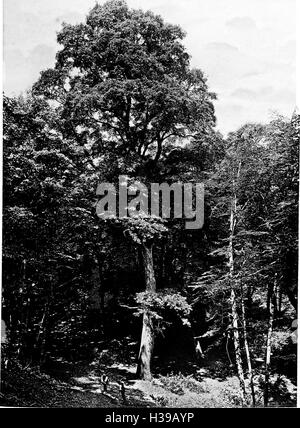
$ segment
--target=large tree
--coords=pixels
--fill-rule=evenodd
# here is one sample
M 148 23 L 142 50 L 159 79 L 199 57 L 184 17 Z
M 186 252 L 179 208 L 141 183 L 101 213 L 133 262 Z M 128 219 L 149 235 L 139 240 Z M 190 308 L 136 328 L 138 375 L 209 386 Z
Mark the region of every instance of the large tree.
M 216 96 L 208 91 L 206 80 L 201 71 L 190 67 L 190 58 L 182 42 L 184 34 L 180 27 L 165 23 L 161 17 L 149 12 L 129 9 L 125 2 L 113 0 L 101 5 L 97 5 L 90 11 L 84 24 L 64 26 L 57 39 L 61 47 L 57 54 L 55 67 L 41 73 L 40 80 L 33 86 L 33 93 L 54 105 L 61 119 L 60 128 L 63 138 L 72 138 L 84 149 L 90 165 L 97 173 L 97 165 L 118 156 L 118 165 L 113 174 L 109 174 L 107 180 L 116 181 L 116 174 L 125 174 L 149 182 L 154 167 L 162 159 L 169 154 L 174 145 L 182 145 L 192 139 L 200 139 L 211 133 L 215 120 L 212 101 Z M 146 288 L 155 291 L 155 280 L 153 266 L 152 245 L 143 245 L 141 253 L 146 276 Z M 145 313 L 142 341 L 149 341 L 142 348 L 153 349 L 154 332 L 146 326 L 147 317 Z M 152 229 L 152 220 L 143 217 L 141 221 L 145 230 Z M 142 363 L 138 365 L 147 368 L 141 377 L 149 377 L 150 361 Z M 145 354 L 150 359 L 152 350 Z M 124 230 L 128 226 L 125 221 Z
M 143 158 L 151 156 L 155 161 L 160 158 L 168 142 L 187 137 L 206 133 L 215 121 L 212 101 L 214 94 L 208 92 L 205 78 L 200 70 L 190 68 L 190 59 L 183 44 L 184 33 L 179 26 L 166 24 L 160 16 L 138 10 L 130 10 L 124 1 L 113 0 L 101 5 L 96 5 L 88 15 L 85 23 L 77 25 L 65 25 L 57 38 L 61 48 L 57 54 L 55 67 L 42 72 L 39 80 L 34 87 L 34 92 L 56 102 L 65 121 L 65 132 L 71 133 L 78 139 L 96 145 L 113 146 L 119 149 L 121 153 L 132 152 Z

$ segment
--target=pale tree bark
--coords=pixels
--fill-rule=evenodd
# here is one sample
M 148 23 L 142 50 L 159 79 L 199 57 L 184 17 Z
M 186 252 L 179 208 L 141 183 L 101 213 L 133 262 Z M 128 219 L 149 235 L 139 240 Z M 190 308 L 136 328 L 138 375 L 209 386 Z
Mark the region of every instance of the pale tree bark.
M 251 392 L 253 406 L 255 407 L 256 403 L 255 392 L 253 380 L 253 373 L 251 359 L 248 341 L 247 327 L 246 323 L 245 308 L 243 293 L 243 286 L 241 283 L 241 301 L 242 323 L 243 327 L 244 345 L 246 355 L 248 371 L 249 381 Z
M 240 388 L 242 403 L 245 404 L 246 398 L 246 392 L 244 372 L 243 370 L 240 343 L 239 333 L 238 326 L 238 316 L 237 309 L 235 292 L 233 288 L 231 290 L 231 306 L 232 322 L 233 338 L 235 354 L 235 358 L 238 376 L 240 384 Z
M 236 297 L 234 286 L 234 247 L 233 242 L 235 231 L 236 221 L 237 199 L 235 188 L 235 181 L 233 181 L 233 194 L 231 202 L 230 219 L 230 230 L 228 250 L 228 257 L 229 275 L 231 291 L 230 301 L 231 303 L 232 328 L 233 334 L 233 338 L 235 354 L 235 358 L 238 376 L 240 384 L 240 388 L 242 403 L 245 404 L 246 400 L 246 394 L 245 379 L 242 362 L 242 356 L 241 352 L 240 343 L 237 306 Z M 240 162 L 238 169 L 237 176 L 237 180 L 239 177 L 241 164 Z
M 143 323 L 140 347 L 138 359 L 137 375 L 142 379 L 147 380 L 152 380 L 151 369 L 151 361 L 154 345 L 154 334 L 153 321 L 151 317 L 146 310 L 143 315 Z M 142 255 L 144 267 L 145 281 L 146 287 L 146 291 L 151 292 L 156 292 L 156 283 L 154 271 L 152 249 L 152 245 L 143 245 L 142 250 Z
M 196 341 L 195 352 L 196 352 L 196 356 L 198 361 L 204 359 L 204 355 L 202 350 L 200 342 L 200 338 L 199 337 Z
M 282 313 L 282 296 L 283 298 L 282 287 L 280 286 L 278 286 L 278 313 L 280 317 Z
M 275 273 L 275 280 L 273 285 L 269 287 L 268 292 L 267 303 L 267 307 L 269 311 L 269 316 L 268 329 L 266 343 L 265 367 L 265 372 L 264 395 L 264 406 L 267 407 L 269 400 L 269 382 L 270 374 L 271 352 L 271 342 L 273 330 L 273 325 L 275 309 L 274 301 L 272 304 L 273 299 L 277 294 L 277 278 Z

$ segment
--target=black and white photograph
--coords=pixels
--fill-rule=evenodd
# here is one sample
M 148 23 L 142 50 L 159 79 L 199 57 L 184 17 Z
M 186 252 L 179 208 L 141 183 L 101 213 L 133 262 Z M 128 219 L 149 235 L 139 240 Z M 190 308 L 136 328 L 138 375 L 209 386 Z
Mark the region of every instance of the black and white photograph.
M 1 199 L 2 226 L 1 255 L 1 357 L 0 408 L 98 408 L 99 423 L 137 425 L 165 423 L 200 427 L 200 408 L 297 408 L 298 236 L 300 115 L 297 106 L 297 55 L 300 0 L 3 0 Z

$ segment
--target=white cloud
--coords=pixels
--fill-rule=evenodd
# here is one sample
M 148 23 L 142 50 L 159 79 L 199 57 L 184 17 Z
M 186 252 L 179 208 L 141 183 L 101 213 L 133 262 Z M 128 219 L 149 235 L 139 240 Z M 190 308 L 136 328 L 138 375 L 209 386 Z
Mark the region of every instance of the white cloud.
M 244 31 L 254 30 L 256 29 L 256 25 L 255 21 L 251 18 L 247 16 L 245 17 L 236 17 L 227 21 L 226 24 L 227 26 L 232 27 L 232 28 L 237 30 Z
M 213 43 L 208 43 L 205 47 L 206 49 L 215 51 L 215 53 L 224 54 L 226 55 L 228 53 L 238 52 L 239 50 L 237 47 L 227 43 L 221 42 L 211 42 Z

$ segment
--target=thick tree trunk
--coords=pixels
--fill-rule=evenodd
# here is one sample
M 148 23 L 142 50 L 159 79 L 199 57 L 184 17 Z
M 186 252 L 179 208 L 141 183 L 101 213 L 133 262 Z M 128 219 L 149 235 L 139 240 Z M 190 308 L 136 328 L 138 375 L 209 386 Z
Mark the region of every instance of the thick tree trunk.
M 144 380 L 152 380 L 151 369 L 151 362 L 152 354 L 154 346 L 154 340 L 153 327 L 151 318 L 148 313 L 145 312 L 143 316 L 143 325 L 138 362 L 137 373 L 138 377 Z
M 137 375 L 142 379 L 147 380 L 151 380 L 152 377 L 151 372 L 151 362 L 152 354 L 154 346 L 154 334 L 153 323 L 151 317 L 146 311 L 143 315 L 143 323 L 140 347 L 139 355 L 138 360 Z M 156 283 L 154 271 L 152 249 L 152 245 L 150 246 L 143 245 L 142 250 L 142 256 L 143 260 L 145 277 L 146 291 L 151 292 L 156 292 Z
M 271 342 L 273 330 L 273 324 L 274 318 L 275 306 L 272 302 L 272 297 L 276 296 L 277 290 L 277 279 L 275 278 L 274 286 L 270 287 L 269 286 L 267 302 L 267 307 L 269 311 L 269 319 L 267 336 L 266 345 L 265 368 L 265 373 L 264 396 L 264 406 L 267 407 L 269 400 L 269 381 L 270 373 L 271 351 Z
M 152 292 L 156 292 L 156 283 L 154 269 L 153 262 L 152 245 L 143 245 L 142 250 L 142 255 L 144 267 L 145 283 L 146 287 L 146 291 Z

